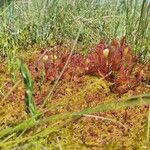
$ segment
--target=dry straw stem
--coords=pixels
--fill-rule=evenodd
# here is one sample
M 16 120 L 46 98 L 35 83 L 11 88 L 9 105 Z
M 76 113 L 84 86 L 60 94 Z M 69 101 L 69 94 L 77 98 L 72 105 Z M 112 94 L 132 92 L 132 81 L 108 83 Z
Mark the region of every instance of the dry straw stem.
M 72 55 L 75 49 L 76 44 L 77 44 L 80 34 L 83 28 L 82 24 L 80 27 L 76 38 L 72 48 L 67 60 L 60 74 L 55 82 L 53 87 L 51 87 L 53 88 L 49 90 L 49 92 L 44 101 L 42 107 L 44 107 L 49 100 L 53 93 L 58 84 L 58 83 L 61 78 L 63 74 L 66 69 Z
M 148 112 L 148 116 L 147 119 L 148 117 L 147 122 L 147 136 L 146 134 L 147 138 L 147 143 L 149 143 L 150 141 L 150 108 L 149 108 Z M 149 98 L 149 100 L 150 100 L 150 99 Z
M 6 95 L 2 100 L 1 102 L 4 103 L 4 102 L 10 95 L 18 86 L 21 82 L 21 80 L 20 80 L 17 82 L 16 83 L 9 91 Z
M 99 119 L 103 121 L 108 121 L 116 124 L 126 129 L 127 131 L 127 127 L 122 123 L 114 119 L 112 119 L 100 116 L 93 115 L 89 115 L 85 114 L 83 116 L 91 118 L 95 118 L 96 120 L 100 120 Z
M 4 94 L 0 89 L 0 96 L 1 94 L 4 98 Z

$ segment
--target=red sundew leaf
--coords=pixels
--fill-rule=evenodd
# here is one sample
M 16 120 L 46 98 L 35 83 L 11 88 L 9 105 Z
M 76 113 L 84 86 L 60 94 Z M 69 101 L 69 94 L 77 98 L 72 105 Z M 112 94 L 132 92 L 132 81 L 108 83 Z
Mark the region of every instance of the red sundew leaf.
M 99 66 L 100 66 L 99 57 L 95 51 L 92 51 L 87 57 L 85 60 L 85 73 L 88 74 L 96 74 Z
M 79 54 L 75 55 L 74 55 L 71 57 L 70 64 L 71 67 L 76 67 L 74 68 L 79 67 L 84 67 L 85 65 L 84 57 L 81 55 L 77 55 Z
M 98 71 L 102 73 L 106 74 L 109 72 L 109 68 L 108 65 L 109 67 L 108 61 L 108 57 L 109 56 L 105 57 L 104 52 L 106 49 L 101 50 L 103 49 L 99 49 L 99 51 L 96 51 L 98 57 L 99 67 Z
M 124 49 L 122 48 L 126 47 L 126 37 L 125 36 L 121 39 L 120 44 L 121 48 Z
M 113 48 L 118 49 L 119 47 L 119 43 L 117 39 L 113 39 L 109 47 L 111 50 Z
M 47 82 L 49 80 L 54 81 L 58 75 L 59 74 L 58 69 L 55 65 L 54 63 L 49 63 L 51 64 L 48 63 L 44 65 L 45 67 L 45 78 Z
M 124 86 L 120 86 L 116 88 L 116 90 L 119 94 L 123 94 L 128 92 L 129 90 L 129 89 L 125 84 Z
M 130 79 L 128 80 L 124 83 L 124 84 L 116 86 L 116 91 L 120 93 L 121 94 L 123 94 L 129 91 L 130 90 L 134 90 L 136 86 L 137 87 L 139 85 L 139 81 L 138 83 L 136 79 Z
M 112 53 L 109 55 L 111 55 L 108 61 L 109 61 L 110 67 L 111 70 L 114 71 L 118 71 L 122 64 L 122 55 L 120 51 L 117 50 L 109 53 Z
M 51 68 L 55 65 L 50 61 L 49 60 L 45 62 L 44 61 L 44 66 L 46 74 L 48 71 L 48 70 L 53 69 Z
M 118 79 L 121 81 L 126 81 L 130 79 L 131 74 L 130 70 L 127 69 L 122 66 L 119 71 L 118 74 L 119 72 Z
M 122 57 L 123 61 L 131 63 L 135 62 L 133 61 L 134 59 L 133 55 L 129 47 L 125 47 L 122 51 L 123 52 L 123 56 Z
M 106 48 L 106 44 L 105 40 L 102 40 L 96 47 L 95 49 L 98 50 L 102 50 L 102 51 Z

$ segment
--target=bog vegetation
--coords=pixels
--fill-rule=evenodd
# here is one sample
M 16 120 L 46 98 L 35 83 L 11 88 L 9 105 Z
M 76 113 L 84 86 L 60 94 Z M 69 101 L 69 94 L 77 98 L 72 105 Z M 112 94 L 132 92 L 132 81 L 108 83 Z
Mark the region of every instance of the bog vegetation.
M 0 149 L 40 149 L 58 149 L 62 150 L 79 149 L 84 150 L 117 149 L 150 149 L 150 143 L 150 60 L 150 4 L 148 0 L 62 0 L 2 0 L 0 10 Z

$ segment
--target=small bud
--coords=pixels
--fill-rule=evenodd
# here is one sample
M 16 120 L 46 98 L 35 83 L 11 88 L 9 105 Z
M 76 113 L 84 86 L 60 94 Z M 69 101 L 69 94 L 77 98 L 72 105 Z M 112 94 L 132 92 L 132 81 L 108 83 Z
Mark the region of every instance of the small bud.
M 57 58 L 57 56 L 55 55 L 53 55 L 53 59 L 56 60 Z
M 48 59 L 48 55 L 44 55 L 43 60 L 43 61 L 47 61 Z
M 144 76 L 144 70 L 141 70 L 140 72 L 140 76 Z
M 109 53 L 109 49 L 104 49 L 103 52 L 104 57 L 107 58 Z
M 124 50 L 124 55 L 125 55 L 129 52 L 129 48 L 127 46 Z
M 85 70 L 88 71 L 89 71 L 89 67 L 86 67 Z
M 90 63 L 90 60 L 88 59 L 86 59 L 85 63 L 88 64 Z

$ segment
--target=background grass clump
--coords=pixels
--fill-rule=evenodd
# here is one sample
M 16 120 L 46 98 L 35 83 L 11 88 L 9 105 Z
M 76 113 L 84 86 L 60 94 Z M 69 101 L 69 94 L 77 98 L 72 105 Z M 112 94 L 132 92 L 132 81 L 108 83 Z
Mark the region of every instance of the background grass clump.
M 6 54 L 10 51 L 15 53 L 15 52 L 23 49 L 30 45 L 37 43 L 44 44 L 59 42 L 67 40 L 72 41 L 76 36 L 79 28 L 82 23 L 84 27 L 80 36 L 79 41 L 79 45 L 88 50 L 90 46 L 98 42 L 102 38 L 106 38 L 110 40 L 115 37 L 121 37 L 125 35 L 130 43 L 133 45 L 135 51 L 142 53 L 143 57 L 148 51 L 149 46 L 150 28 L 150 24 L 149 26 L 150 18 L 149 5 L 147 0 L 114 0 L 113 2 L 110 0 L 77 0 L 73 1 L 69 0 L 27 0 L 26 1 L 20 0 L 11 1 L 9 0 L 5 0 L 3 4 L 0 9 L 1 14 L 0 35 L 1 51 L 1 55 Z

